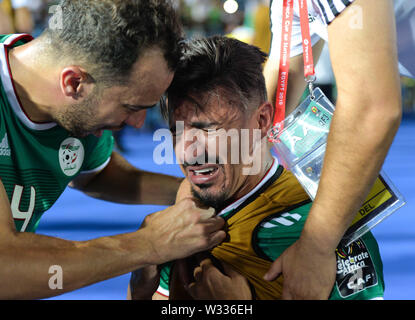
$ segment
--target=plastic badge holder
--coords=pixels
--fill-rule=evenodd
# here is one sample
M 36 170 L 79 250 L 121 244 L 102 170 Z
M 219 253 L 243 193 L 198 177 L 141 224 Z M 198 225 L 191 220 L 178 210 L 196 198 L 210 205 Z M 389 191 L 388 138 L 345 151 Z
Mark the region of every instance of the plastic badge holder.
M 280 160 L 284 166 L 294 174 L 312 200 L 314 200 L 318 187 L 330 124 L 334 110 L 334 106 L 318 87 L 313 90 L 314 98 L 307 97 L 284 121 L 273 128 L 274 146 Z M 347 246 L 367 232 L 399 208 L 405 204 L 403 197 L 387 176 L 382 170 L 371 191 L 342 240 Z

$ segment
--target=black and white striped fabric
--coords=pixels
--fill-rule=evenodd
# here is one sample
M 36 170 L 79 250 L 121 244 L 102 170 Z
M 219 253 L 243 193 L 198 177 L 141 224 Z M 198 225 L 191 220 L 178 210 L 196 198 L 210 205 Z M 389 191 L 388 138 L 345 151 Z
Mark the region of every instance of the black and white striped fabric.
M 355 0 L 316 0 L 317 4 L 318 4 L 326 22 L 328 24 L 334 20 L 345 8 L 351 4 Z
M 401 76 L 415 78 L 415 39 L 415 0 L 394 0 L 393 2 L 396 21 L 397 33 L 397 42 L 399 62 L 399 68 Z M 311 41 L 313 46 L 321 39 L 328 41 L 328 25 L 348 7 L 353 4 L 354 0 L 307 0 L 309 16 Z M 281 35 L 283 7 L 283 0 L 271 0 L 270 7 L 271 32 L 272 36 L 270 54 L 270 58 L 278 61 L 280 53 Z M 290 57 L 293 57 L 302 54 L 302 39 L 298 0 L 294 0 L 292 31 L 292 39 Z

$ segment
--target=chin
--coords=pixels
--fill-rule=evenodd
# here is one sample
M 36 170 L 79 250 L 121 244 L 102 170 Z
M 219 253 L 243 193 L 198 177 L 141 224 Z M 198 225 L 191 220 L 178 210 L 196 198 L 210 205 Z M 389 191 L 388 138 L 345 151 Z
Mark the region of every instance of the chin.
M 221 191 L 215 190 L 217 191 L 211 190 L 210 191 L 211 187 L 203 186 L 203 188 L 196 188 L 192 187 L 192 193 L 194 197 L 200 201 L 203 205 L 214 208 L 215 209 L 217 213 L 223 208 L 226 207 L 226 203 L 228 202 L 228 197 L 224 189 L 219 190 Z

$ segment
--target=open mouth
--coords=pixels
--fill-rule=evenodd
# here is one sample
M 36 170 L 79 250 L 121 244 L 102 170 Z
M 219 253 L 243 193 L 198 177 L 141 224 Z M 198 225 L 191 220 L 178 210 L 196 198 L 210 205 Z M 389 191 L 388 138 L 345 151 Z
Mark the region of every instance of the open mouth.
M 202 175 L 210 175 L 210 176 L 214 174 L 218 169 L 217 167 L 210 167 L 208 168 L 200 169 L 196 170 L 192 170 L 195 176 Z
M 205 164 L 207 165 L 202 165 L 190 166 L 186 168 L 188 180 L 189 178 L 192 183 L 196 184 L 202 184 L 211 183 L 215 180 L 218 175 L 219 170 L 219 166 L 215 164 Z

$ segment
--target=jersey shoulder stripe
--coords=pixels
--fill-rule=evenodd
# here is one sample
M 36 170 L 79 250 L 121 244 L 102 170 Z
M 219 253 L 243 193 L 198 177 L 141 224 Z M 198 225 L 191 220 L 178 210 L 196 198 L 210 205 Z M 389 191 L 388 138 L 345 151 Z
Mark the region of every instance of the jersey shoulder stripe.
M 329 24 L 342 12 L 351 4 L 352 4 L 354 0 L 317 0 L 317 3 L 324 17 L 326 23 Z

